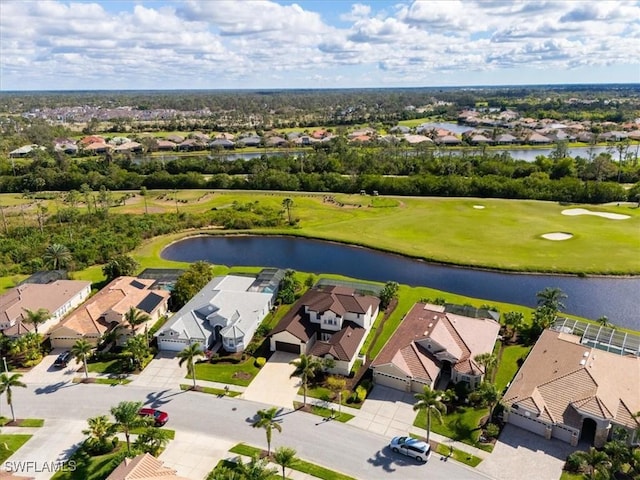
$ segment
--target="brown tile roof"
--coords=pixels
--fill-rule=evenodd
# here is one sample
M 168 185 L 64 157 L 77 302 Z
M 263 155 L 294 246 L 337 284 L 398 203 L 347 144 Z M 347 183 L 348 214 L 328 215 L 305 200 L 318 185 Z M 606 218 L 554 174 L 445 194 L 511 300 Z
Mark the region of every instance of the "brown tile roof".
M 580 337 L 547 329 L 542 334 L 535 345 L 504 396 L 504 402 L 510 405 L 518 404 L 528 409 L 528 399 L 535 395 L 539 398 L 536 403 L 543 419 L 557 423 L 562 423 L 580 428 L 581 424 L 580 411 L 633 428 L 640 426 L 640 422 L 632 418 L 631 413 L 640 411 L 640 358 L 630 355 L 622 356 L 580 344 Z
M 176 470 L 164 466 L 162 461 L 159 460 L 147 453 L 136 456 L 133 459 L 125 458 L 107 478 L 107 480 L 149 480 L 161 478 L 163 479 L 188 480 L 184 477 L 178 476 Z
M 107 331 L 110 325 L 103 319 L 104 315 L 110 312 L 122 317 L 132 307 L 136 307 L 151 294 L 161 296 L 168 299 L 170 292 L 163 290 L 148 290 L 155 283 L 155 279 L 144 279 L 125 276 L 116 278 L 82 305 L 61 323 L 59 327 L 65 327 L 83 335 L 100 335 Z
M 372 296 L 357 295 L 354 289 L 348 287 L 338 286 L 326 286 L 328 287 L 315 288 L 308 291 L 309 295 L 305 300 L 304 304 L 311 310 L 321 313 L 327 311 L 331 311 L 341 316 L 348 312 L 362 314 L 372 307 L 372 312 L 379 304 L 379 298 Z
M 435 310 L 433 306 L 423 303 L 416 303 L 407 314 L 395 332 L 372 363 L 372 367 L 388 364 L 393 364 L 415 378 L 424 378 L 425 374 L 433 381 L 440 370 L 440 362 L 432 352 L 425 347 L 427 340 L 433 341 L 459 360 L 452 367 L 460 373 L 479 375 L 483 371 L 473 359 L 476 355 L 492 351 L 499 329 L 499 324 L 491 319 L 480 319 L 462 316 Z M 398 352 L 402 352 L 402 357 L 398 357 Z
M 345 326 L 339 331 L 331 336 L 330 341 L 316 341 L 310 350 L 310 354 L 320 357 L 330 354 L 335 360 L 349 361 L 356 355 L 358 347 L 366 332 L 364 328 L 350 322 L 345 322 Z

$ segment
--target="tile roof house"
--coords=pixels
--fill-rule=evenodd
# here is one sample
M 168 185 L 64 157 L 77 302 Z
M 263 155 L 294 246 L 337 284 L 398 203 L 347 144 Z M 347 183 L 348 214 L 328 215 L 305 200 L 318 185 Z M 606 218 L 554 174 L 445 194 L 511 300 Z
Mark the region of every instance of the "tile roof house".
M 273 330 L 270 337 L 270 351 L 283 351 L 299 354 L 303 353 L 321 358 L 332 358 L 335 362 L 335 366 L 330 372 L 345 375 L 349 374 L 368 333 L 379 312 L 379 299 L 373 296 L 357 294 L 353 288 L 338 286 L 324 286 L 308 290 L 293 306 Z
M 199 343 L 203 349 L 214 349 L 218 341 L 227 352 L 242 352 L 250 342 L 257 328 L 271 309 L 278 290 L 278 285 L 266 281 L 262 278 L 228 275 L 214 278 L 175 314 L 156 335 L 159 350 L 180 351 L 192 343 Z
M 420 303 L 416 303 L 407 314 L 395 332 L 371 364 L 375 383 L 408 392 L 421 392 L 424 386 L 446 388 L 450 380 L 453 383 L 466 382 L 470 388 L 476 388 L 482 381 L 485 369 L 473 359 L 479 354 L 492 352 L 500 327 L 499 323 L 489 318 L 474 318 L 446 312 L 443 306 Z
M 583 344 L 579 336 L 555 330 L 546 330 L 541 335 L 503 397 L 505 421 L 550 439 L 557 438 L 574 446 L 582 439 L 591 442 L 597 447 L 601 447 L 613 433 L 615 427 L 626 429 L 630 434 L 628 439 L 630 443 L 639 443 L 640 419 L 631 416 L 640 410 L 640 358 L 636 355 L 619 355 Z
M 125 458 L 105 480 L 153 480 L 157 479 L 178 480 L 189 480 L 184 477 L 178 476 L 176 470 L 164 466 L 163 462 L 157 459 L 148 453 L 144 453 L 132 458 Z
M 79 339 L 83 338 L 93 345 L 97 345 L 102 335 L 116 326 L 129 326 L 123 316 L 133 307 L 149 315 L 150 319 L 147 323 L 148 328 L 167 312 L 170 292 L 162 289 L 151 290 L 155 280 L 124 276 L 116 278 L 82 305 L 56 327 L 51 330 L 50 337 L 53 348 L 69 348 Z M 138 332 L 144 331 L 145 325 L 138 326 Z
M 45 284 L 26 283 L 11 289 L 0 296 L 0 328 L 5 336 L 17 337 L 34 330 L 34 325 L 23 322 L 26 316 L 25 309 L 36 311 L 42 307 L 50 313 L 51 317 L 48 321 L 38 326 L 39 333 L 46 333 L 90 295 L 91 289 L 91 282 L 86 281 L 58 280 L 53 282 Z

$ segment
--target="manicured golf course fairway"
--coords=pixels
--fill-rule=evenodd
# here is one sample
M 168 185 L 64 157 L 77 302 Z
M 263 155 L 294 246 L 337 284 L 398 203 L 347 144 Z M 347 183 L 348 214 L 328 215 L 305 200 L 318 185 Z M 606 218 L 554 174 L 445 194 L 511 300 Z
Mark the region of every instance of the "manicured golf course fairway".
M 262 204 L 280 207 L 284 198 L 293 198 L 292 217 L 300 220 L 297 228 L 255 229 L 254 233 L 280 233 L 340 241 L 381 249 L 439 262 L 507 270 L 586 274 L 640 274 L 640 209 L 630 204 L 601 206 L 597 205 L 577 205 L 565 206 L 549 202 L 495 199 L 378 197 L 355 195 L 331 195 L 333 201 L 326 201 L 328 197 L 318 194 L 219 192 L 202 197 L 203 192 L 178 192 L 179 197 L 189 203 L 179 205 L 180 211 L 204 211 L 214 207 L 221 208 L 229 207 L 234 201 L 242 203 L 258 201 Z M 578 208 L 625 215 L 627 219 L 617 220 L 591 215 L 563 216 L 562 211 L 570 208 Z M 144 257 L 150 254 L 155 258 L 169 239 L 158 239 L 138 251 Z M 112 210 L 141 213 L 143 207 L 137 196 L 127 205 Z M 543 239 L 542 235 L 556 232 L 570 233 L 574 236 L 567 240 L 558 241 Z M 173 201 L 153 205 L 154 211 L 173 211 Z M 214 233 L 230 233 L 217 229 Z M 147 199 L 151 206 L 153 196 Z

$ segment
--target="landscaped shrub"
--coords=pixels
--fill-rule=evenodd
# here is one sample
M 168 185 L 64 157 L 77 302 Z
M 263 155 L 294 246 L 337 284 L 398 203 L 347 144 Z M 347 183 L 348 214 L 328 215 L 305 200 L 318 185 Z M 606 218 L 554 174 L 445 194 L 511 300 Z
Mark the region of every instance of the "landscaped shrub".
M 566 471 L 577 473 L 581 471 L 584 462 L 579 452 L 574 452 L 568 456 L 564 467 Z
M 363 386 L 359 385 L 352 394 L 350 398 L 351 403 L 361 403 L 365 400 L 367 395 L 367 391 Z
M 256 358 L 254 363 L 257 368 L 262 368 L 266 363 L 266 359 L 263 357 L 260 357 Z
M 500 432 L 500 428 L 496 424 L 492 423 L 490 423 L 486 425 L 485 429 L 485 433 L 487 437 L 492 438 L 497 438 Z

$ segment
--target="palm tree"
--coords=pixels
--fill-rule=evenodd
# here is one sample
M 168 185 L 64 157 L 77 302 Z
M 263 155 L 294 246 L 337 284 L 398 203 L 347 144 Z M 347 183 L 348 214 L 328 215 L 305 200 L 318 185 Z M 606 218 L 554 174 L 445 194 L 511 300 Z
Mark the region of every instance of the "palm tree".
M 303 386 L 303 405 L 306 406 L 307 390 L 309 380 L 314 378 L 322 368 L 321 362 L 316 358 L 312 356 L 304 354 L 301 354 L 299 358 L 289 362 L 296 367 L 294 371 L 290 376 L 290 378 L 296 376 L 300 378 Z
M 238 471 L 229 467 L 222 465 L 218 465 L 213 471 L 208 474 L 205 480 L 243 480 L 242 474 Z
M 133 430 L 150 425 L 153 420 L 149 417 L 144 417 L 139 415 L 138 412 L 142 406 L 142 402 L 126 401 L 122 401 L 117 406 L 112 407 L 110 411 L 114 418 L 117 431 L 122 432 L 125 436 L 127 447 L 127 452 L 131 454 L 130 445 L 130 436 Z
M 68 265 L 71 260 L 71 254 L 69 250 L 66 246 L 62 244 L 55 243 L 48 246 L 45 251 L 43 255 L 43 259 L 46 264 L 51 267 L 52 270 L 57 270 Z
M 292 224 L 291 211 L 294 201 L 290 198 L 285 198 L 282 202 L 283 207 L 287 210 L 288 220 L 289 224 Z
M 538 305 L 548 308 L 555 313 L 565 308 L 565 305 L 561 302 L 568 297 L 560 288 L 554 287 L 547 287 L 536 294 Z
M 244 480 L 270 480 L 275 473 L 277 473 L 277 469 L 268 467 L 268 459 L 260 459 L 255 455 L 247 464 L 243 463 L 241 459 L 238 460 L 236 470 L 240 473 L 240 477 Z
M 134 447 L 147 452 L 154 456 L 157 456 L 164 449 L 171 439 L 171 435 L 168 430 L 153 427 L 149 427 L 139 435 L 134 443 Z
M 282 476 L 283 480 L 286 480 L 285 470 L 287 467 L 291 468 L 296 462 L 296 450 L 292 448 L 288 447 L 280 447 L 275 450 L 274 455 L 274 461 L 282 467 Z
M 204 356 L 204 353 L 202 351 L 200 342 L 196 342 L 191 344 L 178 353 L 176 357 L 180 359 L 179 364 L 181 367 L 186 361 L 187 365 L 187 373 L 192 376 L 193 382 L 193 386 L 194 390 L 196 387 L 195 360 L 200 357 Z
M 485 379 L 489 379 L 492 375 L 493 371 L 497 364 L 498 360 L 497 356 L 491 353 L 485 352 L 486 353 L 479 354 L 474 357 L 475 362 L 476 362 L 484 368 Z
M 93 442 L 99 445 L 99 450 L 104 451 L 109 439 L 115 432 L 115 426 L 106 415 L 100 415 L 100 416 L 89 418 L 87 421 L 89 427 L 81 432 L 89 437 L 89 441 Z
M 150 320 L 151 318 L 148 314 L 132 306 L 131 306 L 125 315 L 125 319 L 129 325 L 133 334 L 136 335 L 136 330 L 138 326 Z
M 257 413 L 257 420 L 251 425 L 255 428 L 264 428 L 266 432 L 266 436 L 268 449 L 267 455 L 270 456 L 270 448 L 273 428 L 280 432 L 282 431 L 282 427 L 276 418 L 278 414 L 278 407 L 273 407 L 266 410 L 259 410 Z
M 5 372 L 5 373 L 0 374 L 0 395 L 6 392 L 7 399 L 7 403 L 10 407 L 12 416 L 12 420 L 15 424 L 16 420 L 12 399 L 12 388 L 19 387 L 26 388 L 26 384 L 20 381 L 22 374 L 9 374 Z
M 602 327 L 614 328 L 613 327 L 613 326 L 609 321 L 607 316 L 601 316 L 596 320 L 598 324 Z
M 502 318 L 508 338 L 512 339 L 522 326 L 524 322 L 524 315 L 520 312 L 513 312 L 506 312 L 502 317 Z
M 611 463 L 607 454 L 592 447 L 587 451 L 576 452 L 576 455 L 580 457 L 588 469 L 588 474 L 590 479 L 595 479 L 599 473 L 606 472 L 611 465 Z
M 603 449 L 610 459 L 611 464 L 611 468 L 614 473 L 620 471 L 623 464 L 627 463 L 631 458 L 631 449 L 623 441 L 617 440 L 613 440 L 606 443 Z
M 23 308 L 26 314 L 25 322 L 33 325 L 36 334 L 38 334 L 38 326 L 47 322 L 51 318 L 51 314 L 47 309 L 41 308 L 36 311 L 28 310 L 30 309 Z
M 480 384 L 480 386 L 471 394 L 477 397 L 481 402 L 489 407 L 489 414 L 486 422 L 487 424 L 491 422 L 494 408 L 499 401 L 501 397 L 500 393 L 497 388 L 495 384 L 485 381 Z
M 71 349 L 71 354 L 77 361 L 82 362 L 85 374 L 85 378 L 88 378 L 88 371 L 87 360 L 91 353 L 94 347 L 91 343 L 84 339 L 78 339 L 74 344 Z
M 441 424 L 442 422 L 442 415 L 446 414 L 446 405 L 441 400 L 440 393 L 433 390 L 428 386 L 425 385 L 422 393 L 416 393 L 414 396 L 417 401 L 413 408 L 414 411 L 419 411 L 423 410 L 426 411 L 427 417 L 427 426 L 426 430 L 427 434 L 426 439 L 428 444 L 430 438 L 431 422 L 431 414 L 434 413 Z
M 142 370 L 144 362 L 150 352 L 150 351 L 145 338 L 139 336 L 129 337 L 124 346 L 124 350 L 131 360 L 132 366 L 135 369 Z

